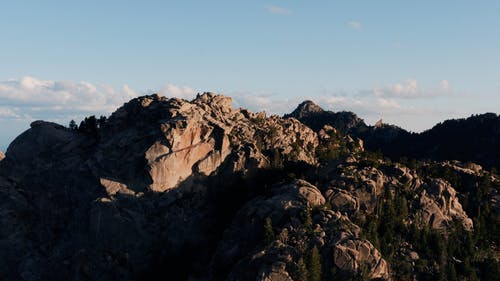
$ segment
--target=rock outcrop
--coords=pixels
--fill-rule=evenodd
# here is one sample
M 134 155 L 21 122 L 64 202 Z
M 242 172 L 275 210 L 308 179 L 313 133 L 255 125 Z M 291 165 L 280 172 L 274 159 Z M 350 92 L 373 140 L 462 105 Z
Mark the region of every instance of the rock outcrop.
M 344 233 L 340 234 L 341 239 L 335 243 L 334 250 L 333 252 L 335 265 L 341 270 L 355 275 L 358 274 L 362 274 L 364 270 L 370 279 L 380 279 L 389 280 L 389 270 L 387 262 L 383 259 L 380 253 L 369 241 L 352 237 L 351 235 Z
M 150 280 L 159 277 L 171 280 L 195 280 L 282 281 L 301 280 L 309 273 L 319 274 L 326 280 L 387 280 L 436 279 L 441 272 L 452 272 L 453 267 L 444 267 L 443 262 L 460 264 L 477 249 L 466 243 L 476 230 L 484 240 L 487 231 L 494 233 L 500 209 L 499 177 L 476 164 L 453 161 L 415 163 L 402 159 L 403 165 L 364 149 L 365 140 L 345 133 L 368 128 L 355 114 L 346 112 L 338 113 L 327 112 L 308 100 L 285 118 L 233 108 L 229 97 L 204 92 L 191 101 L 152 95 L 132 99 L 94 127 L 67 128 L 51 122 L 35 121 L 28 130 L 16 138 L 0 158 L 0 275 L 2 280 Z M 443 248 L 447 239 L 456 239 L 448 258 L 428 247 Z M 376 129 L 380 137 L 390 137 L 395 128 L 383 124 Z M 477 271 L 486 266 L 478 259 L 470 263 Z
M 352 112 L 343 111 L 339 112 L 326 111 L 312 101 L 305 101 L 299 105 L 292 113 L 285 115 L 285 117 L 292 117 L 299 120 L 317 132 L 326 125 L 329 125 L 334 127 L 342 133 L 346 133 L 356 128 L 366 128 L 367 126 L 362 119 Z
M 417 197 L 405 199 L 410 210 L 408 220 L 417 223 L 419 227 L 430 226 L 435 229 L 443 230 L 451 226 L 453 221 L 460 221 L 466 230 L 473 230 L 473 222 L 462 208 L 457 192 L 447 181 L 436 178 L 421 178 L 413 171 L 399 164 L 386 163 L 381 161 L 376 164 L 380 168 L 368 167 L 362 162 L 367 160 L 361 157 L 339 164 L 336 168 L 337 174 L 332 177 L 331 168 L 325 167 L 322 176 L 329 181 L 324 188 L 327 200 L 333 209 L 351 215 L 373 215 L 380 200 L 384 194 L 391 194 L 408 192 L 417 193 Z
M 289 273 L 298 274 L 296 270 L 300 257 L 314 246 L 325 252 L 332 252 L 332 258 L 341 273 L 350 276 L 361 274 L 367 272 L 369 279 L 390 280 L 388 264 L 370 242 L 360 238 L 360 228 L 351 222 L 349 218 L 341 213 L 328 210 L 322 210 L 312 218 L 309 225 L 303 223 L 310 214 L 312 207 L 320 207 L 326 202 L 317 188 L 304 180 L 299 180 L 290 184 L 274 187 L 271 197 L 259 197 L 247 203 L 236 216 L 230 228 L 225 232 L 224 237 L 219 244 L 212 263 L 215 279 L 224 280 L 228 273 L 228 280 L 290 280 Z M 263 244 L 265 232 L 263 228 L 266 218 L 271 220 L 276 235 L 273 241 Z M 232 279 L 237 275 L 240 279 Z
M 136 279 L 144 274 L 176 268 L 172 278 L 181 280 L 190 272 L 202 272 L 210 259 L 210 249 L 223 230 L 224 221 L 231 218 L 236 207 L 222 207 L 226 193 L 245 194 L 245 189 L 233 183 L 245 178 L 252 178 L 263 169 L 281 169 L 289 163 L 316 166 L 315 149 L 318 143 L 317 134 L 295 119 L 286 119 L 232 108 L 230 98 L 206 92 L 191 101 L 153 95 L 136 98 L 125 104 L 115 112 L 95 131 L 72 130 L 54 123 L 39 121 L 32 122 L 31 128 L 15 139 L 7 150 L 8 157 L 0 162 L 0 183 L 2 219 L 3 230 L 0 240 L 0 274 L 12 280 L 22 278 L 29 280 L 50 279 L 57 280 L 64 276 L 88 276 L 91 280 Z M 324 198 L 305 184 L 296 190 L 296 196 L 306 197 L 314 204 L 324 204 Z M 203 255 L 185 249 L 205 249 Z M 188 264 L 179 271 L 179 264 Z M 235 191 L 225 189 L 235 185 Z M 216 231 L 212 226 L 221 224 Z
M 472 230 L 473 226 L 473 222 L 472 221 L 463 210 L 457 196 L 457 193 L 453 187 L 446 181 L 439 179 L 435 179 L 430 182 L 430 184 L 425 186 L 421 194 L 420 201 L 420 208 L 418 211 L 418 218 L 423 225 L 429 225 L 433 228 L 438 229 L 444 229 L 452 223 L 454 219 L 460 221 L 466 230 Z
M 236 110 L 231 108 L 231 98 L 208 93 L 204 93 L 191 102 L 179 99 L 168 99 L 155 95 L 132 100 L 110 116 L 102 135 L 99 150 L 96 154 L 95 166 L 107 173 L 109 177 L 119 175 L 118 181 L 130 186 L 130 189 L 143 191 L 147 189 L 158 192 L 162 192 L 174 188 L 187 179 L 208 176 L 217 170 L 224 162 L 224 168 L 229 169 L 226 173 L 248 172 L 247 170 L 268 167 L 272 165 L 282 165 L 283 161 L 301 161 L 315 165 L 314 150 L 318 143 L 316 134 L 296 120 L 276 117 L 265 118 L 264 114 L 255 114 L 245 110 Z M 217 173 L 226 172 L 221 170 Z

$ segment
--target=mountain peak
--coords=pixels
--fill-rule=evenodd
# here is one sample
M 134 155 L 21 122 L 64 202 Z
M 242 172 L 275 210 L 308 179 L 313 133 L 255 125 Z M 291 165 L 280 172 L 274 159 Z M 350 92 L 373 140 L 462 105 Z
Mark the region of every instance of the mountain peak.
M 305 100 L 297 106 L 297 107 L 293 112 L 288 115 L 292 117 L 299 119 L 308 115 L 312 113 L 316 113 L 323 112 L 325 111 L 319 106 L 317 104 L 310 100 Z

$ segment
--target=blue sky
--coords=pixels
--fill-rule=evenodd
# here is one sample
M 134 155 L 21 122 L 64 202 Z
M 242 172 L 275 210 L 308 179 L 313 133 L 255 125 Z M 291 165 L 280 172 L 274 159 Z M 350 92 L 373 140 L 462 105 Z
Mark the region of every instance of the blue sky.
M 80 120 L 87 115 L 109 114 L 113 109 L 132 97 L 154 91 L 169 96 L 191 97 L 198 91 L 211 91 L 233 96 L 236 105 L 281 114 L 290 111 L 302 100 L 311 99 L 329 110 L 352 110 L 371 124 L 380 119 L 414 131 L 421 131 L 446 118 L 466 117 L 474 113 L 500 112 L 500 1 L 435 0 L 399 1 L 187 1 L 7 1 L 0 0 L 0 149 L 4 151 L 13 137 L 28 128 L 31 121 L 38 119 L 51 120 L 65 124 L 71 119 Z

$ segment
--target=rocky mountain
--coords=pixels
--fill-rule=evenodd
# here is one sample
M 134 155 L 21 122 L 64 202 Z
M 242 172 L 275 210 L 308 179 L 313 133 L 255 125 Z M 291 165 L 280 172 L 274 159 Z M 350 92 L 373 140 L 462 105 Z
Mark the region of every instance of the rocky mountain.
M 296 118 L 317 132 L 325 125 L 333 126 L 342 132 L 363 139 L 366 149 L 373 151 L 381 151 L 384 155 L 396 160 L 403 158 L 416 159 L 430 159 L 440 161 L 453 159 L 468 162 L 476 162 L 486 167 L 500 169 L 500 119 L 499 115 L 492 113 L 474 115 L 465 119 L 459 119 L 447 120 L 421 133 L 412 133 L 393 125 L 385 124 L 381 120 L 373 126 L 367 126 L 362 119 L 351 112 L 339 112 L 325 111 L 311 101 L 306 101 L 301 104 L 290 114 L 284 116 Z
M 307 100 L 298 105 L 298 107 L 291 113 L 284 116 L 286 118 L 292 117 L 300 121 L 308 126 L 315 131 L 322 129 L 326 124 L 334 127 L 342 133 L 348 133 L 356 129 L 363 130 L 367 129 L 368 127 L 361 118 L 352 112 L 343 111 L 339 112 L 326 111 L 311 101 Z
M 499 250 L 500 177 L 474 163 L 419 161 L 399 163 L 365 150 L 365 140 L 350 132 L 357 128 L 373 129 L 351 113 L 336 114 L 323 111 L 311 102 L 304 102 L 287 118 L 231 108 L 231 98 L 204 92 L 191 101 L 154 95 L 136 98 L 123 105 L 108 118 L 87 117 L 80 125 L 69 128 L 50 122 L 36 121 L 8 147 L 4 159 L 0 161 L 0 276 L 5 280 L 297 280 L 478 280 L 491 280 L 500 274 Z M 324 116 L 315 121 L 314 113 Z

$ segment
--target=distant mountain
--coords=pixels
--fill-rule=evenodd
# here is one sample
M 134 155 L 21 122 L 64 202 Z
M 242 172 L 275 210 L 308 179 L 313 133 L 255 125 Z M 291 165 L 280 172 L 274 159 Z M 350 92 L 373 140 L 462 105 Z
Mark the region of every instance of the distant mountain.
M 292 117 L 297 119 L 315 131 L 319 131 L 325 125 L 330 125 L 334 127 L 342 133 L 348 133 L 354 130 L 362 130 L 368 127 L 367 126 L 362 119 L 352 112 L 343 111 L 339 112 L 326 111 L 312 101 L 308 100 L 298 105 L 298 107 L 291 113 L 284 116 L 286 118 Z
M 494 113 L 484 113 L 486 114 L 474 115 L 468 118 L 447 120 L 420 134 L 414 134 L 401 138 L 396 138 L 387 144 L 394 149 L 386 149 L 389 155 L 395 157 L 407 156 L 409 158 L 425 158 L 439 160 L 455 159 L 455 160 L 475 162 L 490 168 L 493 167 L 500 170 L 500 116 Z
M 165 280 L 188 281 L 410 280 L 497 280 L 500 272 L 500 177 L 476 164 L 456 161 L 391 161 L 365 149 L 362 142 L 389 150 L 397 141 L 413 143 L 413 138 L 431 139 L 450 139 L 449 134 L 462 130 L 463 135 L 472 134 L 484 150 L 496 155 L 498 148 L 488 142 L 498 116 L 489 115 L 471 120 L 448 121 L 421 135 L 410 134 L 402 129 L 379 122 L 374 126 L 368 126 L 352 112 L 326 112 L 310 101 L 303 102 L 291 115 L 303 121 L 233 108 L 231 98 L 204 92 L 191 101 L 154 95 L 138 97 L 124 104 L 108 118 L 86 117 L 78 127 L 74 121 L 69 127 L 45 121 L 36 121 L 12 142 L 2 159 L 0 153 L 0 280 Z M 414 149 L 429 149 L 437 144 L 430 142 Z M 435 151 L 444 152 L 452 149 L 439 147 Z M 466 151 L 465 158 L 476 156 Z M 402 151 L 417 152 L 401 146 Z M 461 149 L 452 155 L 461 156 Z
M 445 160 L 455 160 L 476 162 L 489 168 L 493 167 L 500 170 L 500 116 L 493 113 L 474 115 L 465 119 L 455 119 L 445 121 L 422 133 L 411 133 L 399 127 L 378 122 L 375 126 L 367 126 L 362 119 L 351 112 L 338 112 L 326 111 L 311 101 L 304 101 L 290 114 L 284 117 L 294 117 L 317 132 L 325 125 L 330 125 L 342 132 L 363 140 L 366 149 L 374 151 L 381 151 L 384 155 L 397 160 L 403 157 L 420 159 Z

